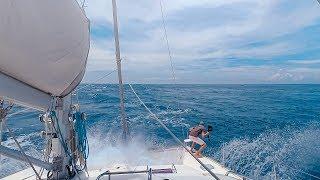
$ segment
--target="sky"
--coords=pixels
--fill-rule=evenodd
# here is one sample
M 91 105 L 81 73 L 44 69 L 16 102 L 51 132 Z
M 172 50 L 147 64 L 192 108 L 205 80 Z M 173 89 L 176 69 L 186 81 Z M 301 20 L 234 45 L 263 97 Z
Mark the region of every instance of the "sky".
M 315 0 L 198 0 L 162 0 L 164 16 L 169 44 L 172 56 L 174 71 L 176 79 L 175 83 L 220 84 L 281 83 L 320 83 L 320 5 Z M 168 51 L 165 39 L 160 6 L 160 0 L 117 0 L 118 9 L 120 40 L 124 83 L 174 83 Z M 87 0 L 85 10 L 91 24 L 91 47 L 88 60 L 87 69 L 83 82 L 106 83 L 117 83 L 117 74 L 113 73 L 103 80 L 97 81 L 98 79 L 116 68 L 114 47 L 111 0 Z

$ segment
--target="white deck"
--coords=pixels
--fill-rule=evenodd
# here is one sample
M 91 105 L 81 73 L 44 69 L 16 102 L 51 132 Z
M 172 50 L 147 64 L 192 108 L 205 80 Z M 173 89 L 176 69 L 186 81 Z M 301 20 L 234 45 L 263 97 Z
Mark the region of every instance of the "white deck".
M 159 160 L 160 164 L 156 163 L 143 166 L 135 166 L 123 164 L 118 164 L 110 167 L 102 167 L 97 169 L 89 170 L 89 177 L 84 173 L 80 174 L 80 179 L 90 179 L 94 180 L 101 174 L 108 170 L 112 172 L 132 171 L 147 170 L 147 168 L 158 169 L 175 169 L 174 173 L 153 174 L 152 177 L 153 180 L 162 180 L 166 179 L 173 180 L 195 180 L 193 179 L 201 180 L 214 179 L 207 171 L 203 169 L 197 161 L 187 152 L 181 148 L 172 148 L 161 151 L 150 151 L 150 155 L 155 160 Z M 228 169 L 224 167 L 217 162 L 207 157 L 204 157 L 199 159 L 205 164 L 221 179 L 226 180 L 243 179 L 245 178 L 232 172 Z M 4 179 L 8 180 L 12 180 L 25 179 L 25 180 L 36 179 L 36 178 L 32 170 L 30 168 L 6 177 Z M 116 175 L 111 175 L 111 180 L 138 180 L 142 179 L 144 180 L 148 178 L 148 173 L 142 173 L 140 174 Z M 100 179 L 108 179 L 108 176 L 105 176 Z M 74 179 L 78 179 L 76 176 Z

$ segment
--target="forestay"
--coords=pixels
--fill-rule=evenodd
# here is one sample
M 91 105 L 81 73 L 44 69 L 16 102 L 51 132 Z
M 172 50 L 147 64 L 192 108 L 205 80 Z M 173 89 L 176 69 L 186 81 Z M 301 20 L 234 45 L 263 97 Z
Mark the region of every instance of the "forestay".
M 89 21 L 86 17 L 83 11 L 75 0 L 1 0 L 0 11 L 0 74 L 11 77 L 10 79 L 19 81 L 41 92 L 47 93 L 49 95 L 62 97 L 68 95 L 81 81 L 85 72 L 87 57 L 89 49 Z M 0 96 L 6 96 L 10 93 L 7 88 L 0 88 Z M 9 97 L 13 99 L 20 97 Z M 0 86 L 6 86 L 5 84 L 1 84 Z

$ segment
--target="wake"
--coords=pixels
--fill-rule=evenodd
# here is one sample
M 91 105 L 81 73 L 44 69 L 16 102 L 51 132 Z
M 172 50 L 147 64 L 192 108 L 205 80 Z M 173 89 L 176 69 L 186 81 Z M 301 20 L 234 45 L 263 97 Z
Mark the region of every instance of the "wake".
M 320 176 L 320 172 L 314 171 L 319 168 L 320 160 L 320 124 L 317 123 L 300 130 L 293 130 L 289 128 L 284 129 L 261 134 L 260 136 L 254 139 L 236 139 L 222 145 L 214 157 L 236 172 L 241 173 L 254 179 L 273 179 L 277 178 L 282 179 L 289 179 L 297 177 L 302 178 L 316 178 L 312 175 Z

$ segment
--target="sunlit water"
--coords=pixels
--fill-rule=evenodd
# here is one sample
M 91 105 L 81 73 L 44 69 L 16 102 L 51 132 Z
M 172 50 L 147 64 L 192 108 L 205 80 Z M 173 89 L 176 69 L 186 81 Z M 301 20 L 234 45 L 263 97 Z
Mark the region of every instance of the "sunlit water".
M 186 137 L 188 129 L 202 120 L 208 124 L 213 125 L 214 129 L 210 139 L 206 139 L 208 146 L 204 154 L 218 160 L 233 170 L 254 179 L 272 179 L 276 176 L 281 179 L 313 179 L 309 174 L 320 176 L 320 119 L 319 115 L 320 109 L 320 85 L 134 85 L 135 90 L 150 109 L 157 114 L 170 129 L 182 140 Z M 123 162 L 138 164 L 155 163 L 146 156 L 148 148 L 159 148 L 172 147 L 177 145 L 171 137 L 156 123 L 139 103 L 130 90 L 126 85 L 126 111 L 130 121 L 130 130 L 133 137 L 133 143 L 126 148 L 122 148 L 118 140 L 121 136 L 121 129 L 119 117 L 118 98 L 118 90 L 116 85 L 81 85 L 78 97 L 73 99 L 81 103 L 81 110 L 86 112 L 88 116 L 88 122 L 90 149 L 89 167 L 93 168 Z M 8 120 L 8 126 L 12 128 L 28 154 L 40 157 L 43 142 L 39 132 L 44 129 L 39 121 L 37 112 L 28 112 L 14 116 Z M 26 164 L 9 159 L 1 156 L 0 178 L 27 167 Z M 3 137 L 4 145 L 14 147 L 14 143 L 6 131 Z M 16 107 L 14 111 L 21 109 Z

